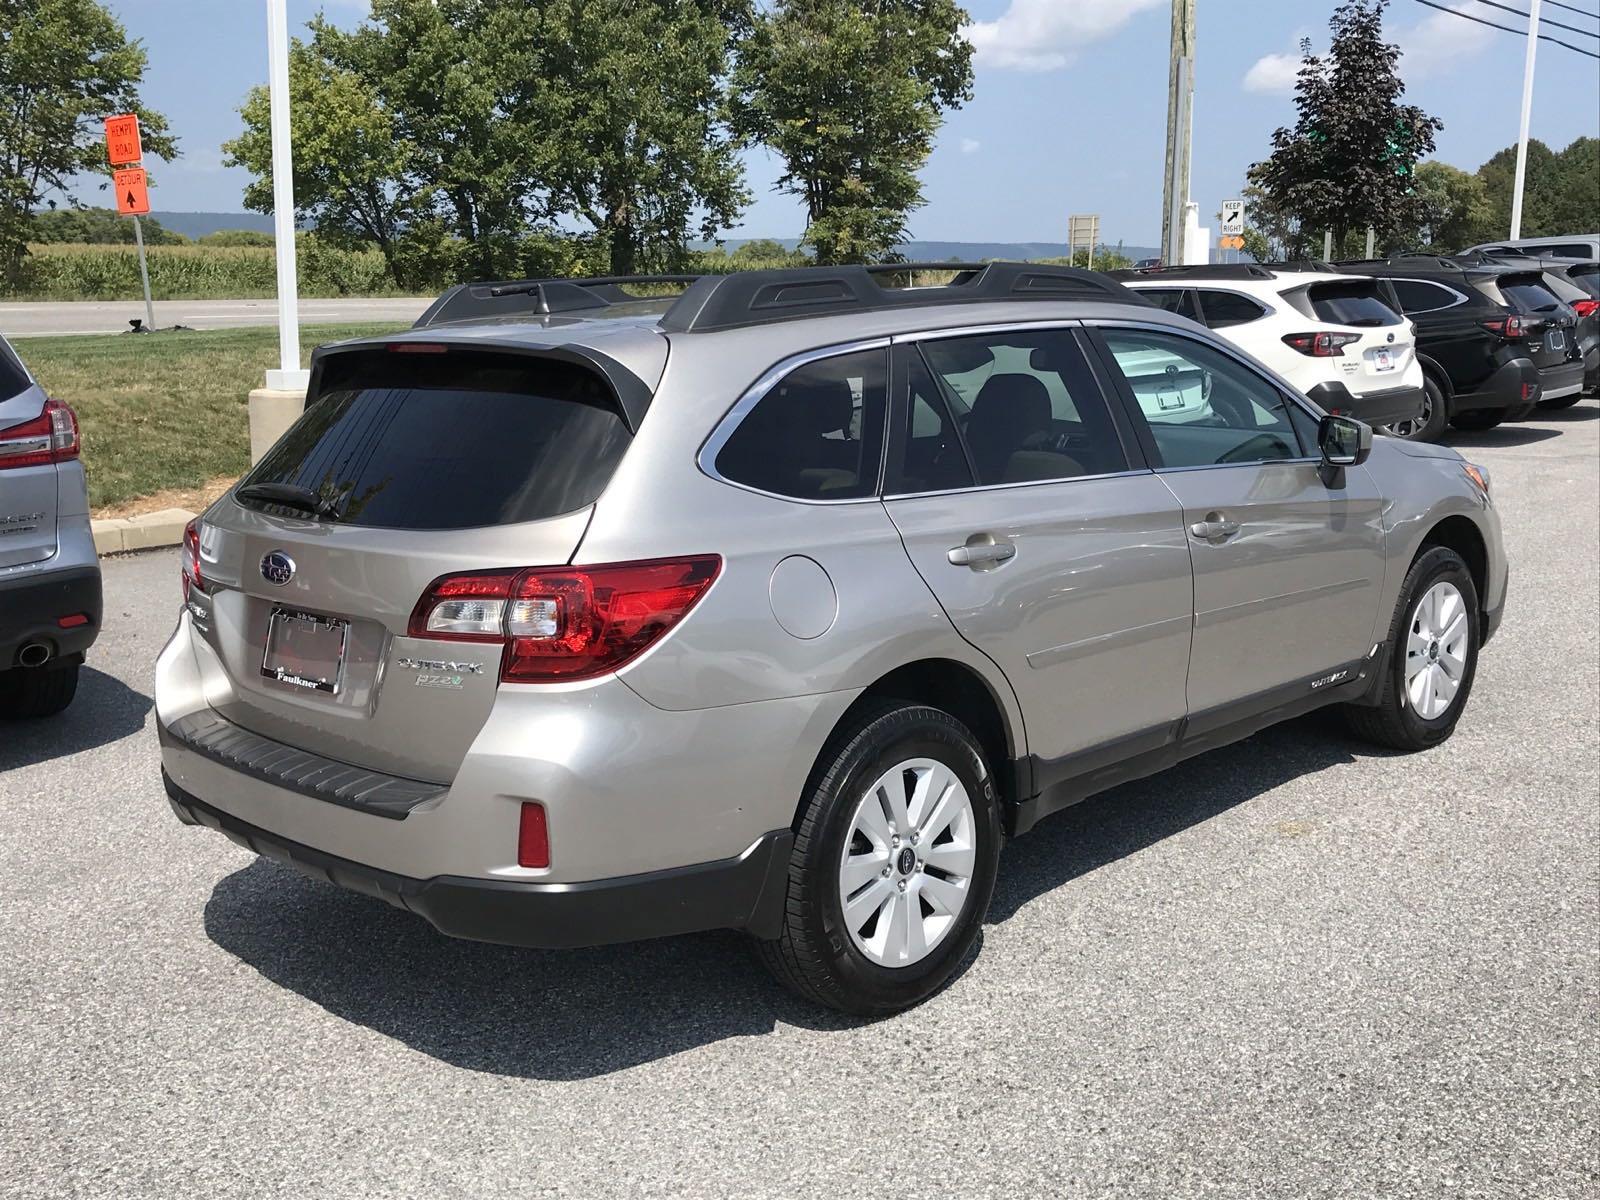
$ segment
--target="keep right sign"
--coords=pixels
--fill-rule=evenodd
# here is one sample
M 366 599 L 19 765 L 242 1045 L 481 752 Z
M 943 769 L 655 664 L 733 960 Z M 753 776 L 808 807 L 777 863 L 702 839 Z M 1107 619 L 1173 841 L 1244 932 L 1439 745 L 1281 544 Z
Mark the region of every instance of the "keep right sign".
M 1245 202 L 1241 199 L 1230 199 L 1222 202 L 1220 214 L 1221 218 L 1220 235 L 1227 237 L 1242 236 L 1245 226 Z

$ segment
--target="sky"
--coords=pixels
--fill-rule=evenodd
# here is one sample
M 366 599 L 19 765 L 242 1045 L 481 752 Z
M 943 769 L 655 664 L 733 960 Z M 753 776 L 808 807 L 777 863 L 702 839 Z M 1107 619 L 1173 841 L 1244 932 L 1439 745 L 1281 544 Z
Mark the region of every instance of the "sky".
M 957 241 L 1064 241 L 1069 213 L 1099 213 L 1104 241 L 1148 246 L 1159 241 L 1170 0 L 967 0 L 976 55 L 974 100 L 948 116 L 923 176 L 927 204 L 909 220 L 912 238 Z M 168 115 L 184 157 L 154 167 L 153 207 L 173 211 L 241 211 L 245 172 L 224 167 L 220 145 L 239 131 L 238 107 L 248 89 L 267 78 L 264 0 L 105 0 L 151 57 L 144 87 L 145 102 Z M 1207 225 L 1223 199 L 1237 195 L 1247 166 L 1268 152 L 1271 132 L 1293 122 L 1292 89 L 1301 37 L 1325 49 L 1333 0 L 1197 0 L 1193 193 Z M 1517 138 L 1526 40 L 1408 0 L 1393 0 L 1385 29 L 1405 50 L 1401 65 L 1410 100 L 1444 121 L 1435 156 L 1470 171 Z M 1600 61 L 1541 41 L 1530 132 L 1558 149 L 1577 137 L 1600 135 Z M 803 213 L 794 199 L 772 192 L 777 162 L 759 149 L 746 155 L 748 178 L 757 198 L 732 236 L 790 238 L 803 232 Z M 292 31 L 320 10 L 339 23 L 354 24 L 367 12 L 366 0 L 287 0 Z M 1518 19 L 1479 0 L 1444 0 L 1453 7 L 1508 25 Z M 1545 4 L 1545 18 L 1600 31 L 1596 21 Z M 1600 51 L 1600 39 L 1551 29 L 1559 37 Z M 1600 12 L 1600 0 L 1563 0 L 1575 7 Z M 1528 0 L 1499 0 L 1525 10 Z

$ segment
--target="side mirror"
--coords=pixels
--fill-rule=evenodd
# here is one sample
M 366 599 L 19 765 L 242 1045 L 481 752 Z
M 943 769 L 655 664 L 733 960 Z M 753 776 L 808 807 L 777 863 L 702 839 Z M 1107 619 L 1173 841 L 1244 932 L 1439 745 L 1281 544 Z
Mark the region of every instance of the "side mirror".
M 1366 461 L 1371 452 L 1373 433 L 1371 427 L 1362 422 L 1347 416 L 1326 415 L 1321 420 L 1318 431 L 1318 444 L 1324 466 L 1337 468 L 1360 465 Z

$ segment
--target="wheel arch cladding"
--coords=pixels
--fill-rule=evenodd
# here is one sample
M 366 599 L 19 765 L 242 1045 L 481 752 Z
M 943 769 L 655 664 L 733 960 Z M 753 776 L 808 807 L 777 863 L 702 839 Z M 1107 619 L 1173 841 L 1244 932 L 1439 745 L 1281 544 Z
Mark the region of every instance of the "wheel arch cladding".
M 1477 592 L 1480 618 L 1488 601 L 1488 559 L 1486 543 L 1481 532 L 1471 518 L 1457 514 L 1443 518 L 1427 532 L 1413 557 L 1412 562 L 1433 547 L 1444 547 L 1455 551 L 1465 562 Z
M 1431 380 L 1438 387 L 1447 402 L 1454 398 L 1454 389 L 1448 373 L 1438 362 L 1424 354 L 1418 353 L 1417 358 L 1425 378 Z
M 924 705 L 945 711 L 966 726 L 982 748 L 1002 806 L 1018 803 L 1026 790 L 1013 765 L 1022 759 L 1019 732 L 1012 729 L 1001 702 L 987 681 L 970 667 L 952 659 L 924 659 L 902 665 L 877 679 L 860 694 L 834 725 L 824 744 L 824 753 L 844 731 L 852 730 L 888 703 Z M 826 769 L 821 754 L 803 795 L 799 799 L 793 824 L 797 827 L 819 772 Z

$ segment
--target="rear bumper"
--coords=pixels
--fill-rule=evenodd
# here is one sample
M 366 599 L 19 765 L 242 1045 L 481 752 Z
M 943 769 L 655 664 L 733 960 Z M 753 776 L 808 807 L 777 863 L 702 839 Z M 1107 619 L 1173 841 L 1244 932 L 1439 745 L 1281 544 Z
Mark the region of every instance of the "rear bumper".
M 1544 398 L 1540 371 L 1530 358 L 1520 357 L 1505 362 L 1476 390 L 1469 392 L 1456 392 L 1450 399 L 1450 413 L 1469 410 L 1502 408 L 1507 409 L 1519 408 Z
M 17 655 L 26 644 L 41 642 L 50 648 L 52 660 L 84 653 L 98 637 L 102 615 L 101 577 L 97 564 L 33 572 L 10 578 L 0 578 L 0 671 L 17 666 Z M 88 616 L 88 623 L 71 628 L 61 628 L 59 618 L 80 615 Z
M 577 883 L 548 883 L 449 876 L 415 879 L 342 858 L 272 833 L 207 804 L 180 788 L 163 772 L 169 803 L 181 822 L 215 829 L 244 847 L 321 880 L 377 898 L 421 916 L 445 935 L 473 940 L 546 949 L 563 949 L 624 942 L 720 928 L 745 929 L 760 937 L 777 937 L 781 927 L 793 833 L 787 829 L 769 832 L 735 858 L 631 876 Z
M 1585 364 L 1582 360 L 1569 360 L 1556 366 L 1540 370 L 1541 393 L 1538 400 L 1554 400 L 1578 394 L 1583 390 L 1586 371 Z
M 1400 421 L 1418 418 L 1423 411 L 1426 393 L 1421 386 L 1403 386 L 1361 393 L 1351 393 L 1348 412 L 1365 423 L 1373 426 L 1390 425 Z

